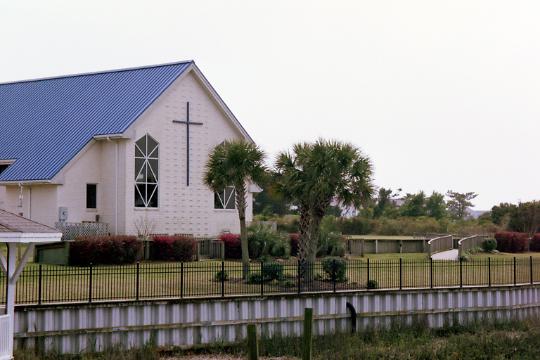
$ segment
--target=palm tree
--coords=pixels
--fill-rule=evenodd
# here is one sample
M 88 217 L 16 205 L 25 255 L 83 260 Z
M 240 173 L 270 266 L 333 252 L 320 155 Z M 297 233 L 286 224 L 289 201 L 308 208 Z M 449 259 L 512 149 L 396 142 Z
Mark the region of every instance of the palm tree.
M 261 184 L 265 179 L 267 170 L 264 164 L 264 153 L 256 144 L 242 140 L 231 140 L 222 143 L 215 147 L 208 159 L 204 180 L 207 186 L 216 192 L 220 192 L 230 186 L 234 187 L 235 193 L 235 201 L 239 216 L 243 272 L 244 280 L 249 272 L 249 261 L 248 242 L 246 224 L 246 207 L 247 185 L 250 183 Z
M 292 153 L 286 152 L 279 154 L 276 162 L 277 180 L 277 189 L 284 197 L 297 207 L 300 214 L 300 230 L 299 257 L 304 279 L 312 276 L 311 265 L 315 262 L 321 221 L 326 211 L 334 200 L 341 205 L 358 207 L 370 199 L 373 193 L 372 176 L 372 166 L 369 158 L 363 155 L 359 149 L 350 144 L 320 139 L 314 143 L 301 143 L 294 145 Z

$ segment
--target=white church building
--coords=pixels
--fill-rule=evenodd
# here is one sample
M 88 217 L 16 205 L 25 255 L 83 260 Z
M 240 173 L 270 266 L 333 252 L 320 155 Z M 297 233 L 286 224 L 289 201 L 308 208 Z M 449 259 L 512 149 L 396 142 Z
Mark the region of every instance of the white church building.
M 224 231 L 238 232 L 239 228 L 233 193 L 230 189 L 216 195 L 203 184 L 203 175 L 209 154 L 215 146 L 227 139 L 244 139 L 252 141 L 248 134 L 194 63 L 189 61 L 161 65 L 0 84 L 0 208 L 51 226 L 59 222 L 102 222 L 108 224 L 111 234 L 136 234 L 142 223 L 151 226 L 152 233 L 167 234 L 179 233 L 200 236 L 212 236 Z M 252 195 L 259 189 L 250 185 L 247 214 L 248 222 L 252 217 Z

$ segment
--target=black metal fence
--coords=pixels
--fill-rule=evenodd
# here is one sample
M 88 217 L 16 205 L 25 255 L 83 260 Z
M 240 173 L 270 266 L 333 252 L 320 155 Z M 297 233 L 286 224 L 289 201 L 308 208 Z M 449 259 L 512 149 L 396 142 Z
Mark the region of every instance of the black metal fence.
M 387 289 L 442 288 L 465 287 L 516 286 L 540 282 L 540 258 L 522 257 L 498 259 L 484 258 L 467 261 L 442 261 L 395 259 L 389 260 L 348 260 L 344 276 L 340 276 L 334 271 L 326 272 L 321 262 L 314 263 L 312 276 L 302 278 L 299 274 L 304 274 L 299 263 L 287 262 L 268 267 L 264 263 L 252 262 L 250 268 L 250 274 L 246 281 L 242 277 L 242 263 L 229 261 L 208 261 L 177 263 L 139 263 L 134 265 L 74 267 L 30 264 L 22 273 L 17 284 L 16 303 L 21 304 L 40 304 L 82 302 L 86 303 L 108 301 L 132 301 L 152 299 L 208 298 L 231 297 L 250 295 L 259 296 L 321 292 L 336 292 L 371 289 Z M 0 286 L 5 289 L 6 279 L 3 273 L 0 277 Z M 5 302 L 5 291 L 0 293 L 0 302 Z

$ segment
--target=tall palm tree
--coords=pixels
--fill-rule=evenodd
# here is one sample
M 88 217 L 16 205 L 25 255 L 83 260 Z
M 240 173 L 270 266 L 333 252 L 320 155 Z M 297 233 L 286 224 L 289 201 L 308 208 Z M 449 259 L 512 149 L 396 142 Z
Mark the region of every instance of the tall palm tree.
M 248 183 L 262 184 L 266 176 L 267 170 L 264 163 L 265 154 L 256 144 L 242 140 L 231 140 L 222 143 L 215 147 L 208 159 L 204 180 L 207 186 L 216 192 L 220 192 L 230 186 L 234 187 L 235 193 L 235 201 L 240 223 L 240 230 L 243 272 L 244 280 L 249 272 L 249 262 L 248 241 L 246 225 L 247 187 Z
M 370 199 L 373 193 L 372 176 L 372 166 L 368 157 L 363 155 L 359 149 L 350 144 L 320 139 L 314 143 L 301 143 L 294 145 L 292 153 L 284 152 L 279 154 L 276 162 L 277 182 L 277 189 L 284 197 L 297 207 L 300 214 L 300 231 L 299 258 L 304 278 L 312 276 L 311 266 L 315 261 L 320 230 L 320 223 L 326 211 L 334 200 L 342 205 L 358 207 Z

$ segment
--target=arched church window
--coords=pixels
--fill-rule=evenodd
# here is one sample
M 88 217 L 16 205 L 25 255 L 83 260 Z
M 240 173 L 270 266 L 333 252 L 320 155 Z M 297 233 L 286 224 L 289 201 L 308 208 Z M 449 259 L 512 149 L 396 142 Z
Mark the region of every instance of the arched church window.
M 158 197 L 159 177 L 158 173 L 159 167 L 159 143 L 153 138 L 147 134 L 135 142 L 135 148 L 135 207 L 158 208 Z

